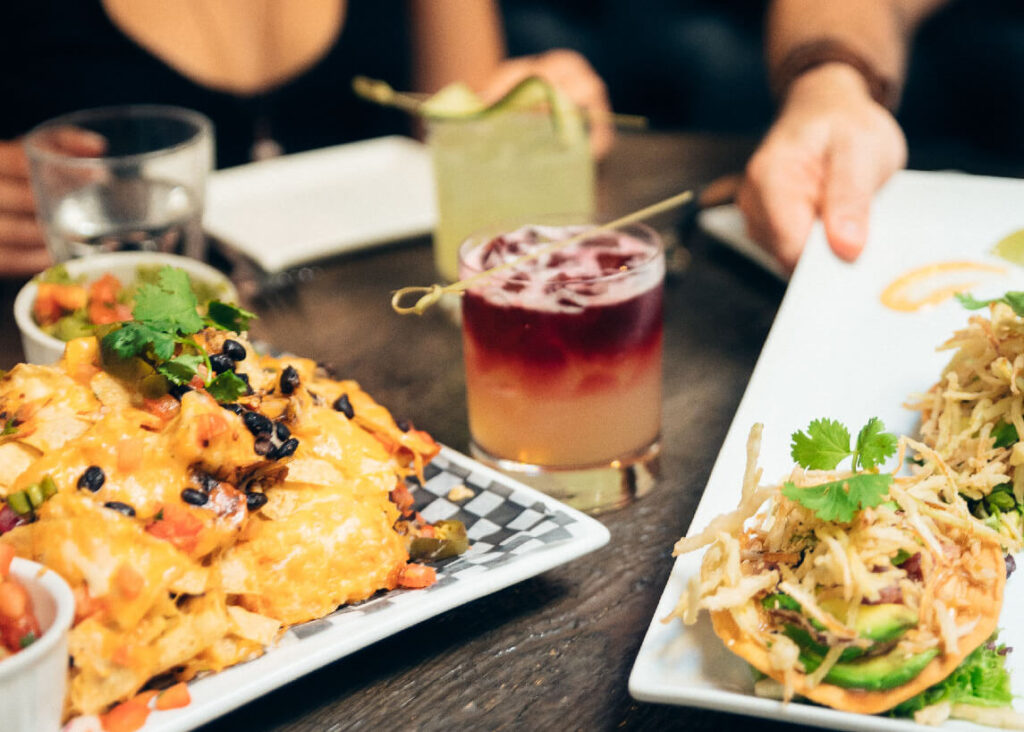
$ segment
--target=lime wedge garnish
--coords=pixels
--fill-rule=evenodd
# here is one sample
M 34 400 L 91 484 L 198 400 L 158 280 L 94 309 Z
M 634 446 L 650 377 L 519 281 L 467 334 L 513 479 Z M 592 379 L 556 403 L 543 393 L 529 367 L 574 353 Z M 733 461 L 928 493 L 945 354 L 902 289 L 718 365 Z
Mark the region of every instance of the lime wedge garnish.
M 1019 265 L 1024 266 L 1024 230 L 1019 230 L 1007 235 L 996 244 L 992 251 L 996 255 L 1012 263 Z
M 554 129 L 564 144 L 573 144 L 586 136 L 582 112 L 560 91 L 541 77 L 528 77 L 520 82 L 502 97 L 487 107 L 468 86 L 460 82 L 448 85 L 432 96 L 421 105 L 420 112 L 429 119 L 469 120 L 502 113 L 535 111 L 550 114 Z
M 487 106 L 464 82 L 456 82 L 446 86 L 423 102 L 419 111 L 426 117 L 434 119 L 465 119 L 475 117 L 487 110 Z

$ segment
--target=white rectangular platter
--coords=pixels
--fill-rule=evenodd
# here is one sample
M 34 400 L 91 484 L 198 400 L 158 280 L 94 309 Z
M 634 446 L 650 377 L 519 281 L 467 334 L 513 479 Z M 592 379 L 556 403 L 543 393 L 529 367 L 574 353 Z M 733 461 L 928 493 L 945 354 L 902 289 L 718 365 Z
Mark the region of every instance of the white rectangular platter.
M 361 604 L 343 607 L 322 619 L 291 627 L 263 656 L 189 683 L 192 702 L 182 709 L 152 712 L 142 732 L 178 732 L 195 728 L 301 676 L 422 621 L 543 572 L 599 548 L 609 541 L 609 531 L 599 522 L 446 447 L 425 470 L 425 485 L 414 490 L 415 506 L 428 520 L 457 519 L 464 521 L 471 544 L 466 555 L 438 564 L 438 583 L 424 590 L 396 590 L 378 595 Z M 451 488 L 462 483 L 476 494 L 456 504 L 446 498 Z
M 762 482 L 782 481 L 791 469 L 790 435 L 818 417 L 838 418 L 856 431 L 870 417 L 879 416 L 890 431 L 914 435 L 917 415 L 903 406 L 911 394 L 925 392 L 938 378 L 951 353 L 935 349 L 966 323 L 969 313 L 953 300 L 912 313 L 891 311 L 880 303 L 880 293 L 900 274 L 939 261 L 968 261 L 1005 265 L 1005 274 L 977 274 L 973 294 L 989 297 L 1024 288 L 1024 270 L 989 254 L 996 241 L 1024 226 L 1024 181 L 947 174 L 902 172 L 879 194 L 873 210 L 869 245 L 856 264 L 843 263 L 830 253 L 820 228 L 814 231 L 786 294 L 716 462 L 689 531 L 701 531 L 713 517 L 736 507 L 740 493 L 747 435 L 755 421 L 765 424 L 760 463 L 764 470 Z M 785 704 L 752 696 L 752 678 L 746 663 L 725 650 L 705 617 L 693 627 L 661 622 L 673 608 L 690 577 L 698 573 L 703 552 L 678 558 L 640 651 L 630 679 L 630 693 L 638 700 L 716 709 L 837 729 L 896 730 L 918 727 L 914 723 L 882 716 L 866 717 L 800 703 Z M 1024 611 L 1023 579 L 1014 575 L 1007 586 L 1000 640 L 1019 650 L 1009 656 L 1015 695 L 1024 694 L 1024 627 L 1015 621 Z M 947 729 L 974 729 L 969 723 L 948 722 Z

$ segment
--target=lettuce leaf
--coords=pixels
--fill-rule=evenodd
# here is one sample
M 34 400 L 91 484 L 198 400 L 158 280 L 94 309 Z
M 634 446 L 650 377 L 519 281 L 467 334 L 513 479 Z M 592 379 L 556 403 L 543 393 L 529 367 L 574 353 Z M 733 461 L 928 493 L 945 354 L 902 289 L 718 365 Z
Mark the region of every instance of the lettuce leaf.
M 945 701 L 955 704 L 966 704 L 989 707 L 1011 706 L 1013 698 L 1010 682 L 1010 675 L 1005 666 L 1006 654 L 1011 650 L 1003 644 L 997 644 L 995 634 L 988 641 L 977 648 L 963 660 L 959 666 L 945 679 L 898 705 L 889 713 L 894 716 L 910 717 L 922 708 Z

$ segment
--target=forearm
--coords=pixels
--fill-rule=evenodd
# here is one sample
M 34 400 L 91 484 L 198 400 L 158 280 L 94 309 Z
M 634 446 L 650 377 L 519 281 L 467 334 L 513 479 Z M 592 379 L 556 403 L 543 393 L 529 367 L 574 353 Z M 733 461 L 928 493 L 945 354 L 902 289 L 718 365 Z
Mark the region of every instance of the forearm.
M 879 75 L 899 89 L 905 78 L 908 53 L 913 35 L 922 21 L 947 0 L 774 0 L 769 9 L 766 42 L 766 53 L 769 70 L 774 82 L 792 54 L 812 43 L 826 39 L 837 42 L 857 55 Z
M 432 92 L 453 81 L 464 81 L 475 89 L 481 89 L 504 58 L 506 53 L 499 10 L 494 0 L 409 0 L 411 19 L 415 86 L 419 91 Z

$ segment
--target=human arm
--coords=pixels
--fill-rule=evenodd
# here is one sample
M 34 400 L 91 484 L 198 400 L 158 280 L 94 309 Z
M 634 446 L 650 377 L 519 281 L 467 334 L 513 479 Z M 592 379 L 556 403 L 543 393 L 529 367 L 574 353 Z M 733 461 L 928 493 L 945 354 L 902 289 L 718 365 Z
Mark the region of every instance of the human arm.
M 492 0 L 410 0 L 415 86 L 420 91 L 433 92 L 454 81 L 463 81 L 490 101 L 498 98 L 523 79 L 532 75 L 541 76 L 555 85 L 590 116 L 591 146 L 596 157 L 602 157 L 610 148 L 613 138 L 610 104 L 605 84 L 582 55 L 571 50 L 557 49 L 536 55 L 507 59 L 498 4 Z
M 779 116 L 749 162 L 737 201 L 747 220 L 749 233 L 791 269 L 798 259 L 816 216 L 822 219 L 830 245 L 839 257 L 853 261 L 866 242 L 871 198 L 886 180 L 906 162 L 906 141 L 887 104 L 894 106 L 905 76 L 908 52 L 915 29 L 945 0 L 845 0 L 831 3 L 818 0 L 776 0 L 769 9 L 766 44 L 767 64 L 782 105 Z M 806 70 L 799 68 L 800 54 L 824 38 L 835 43 L 837 60 L 816 64 L 812 48 Z M 841 59 L 852 53 L 853 63 Z

